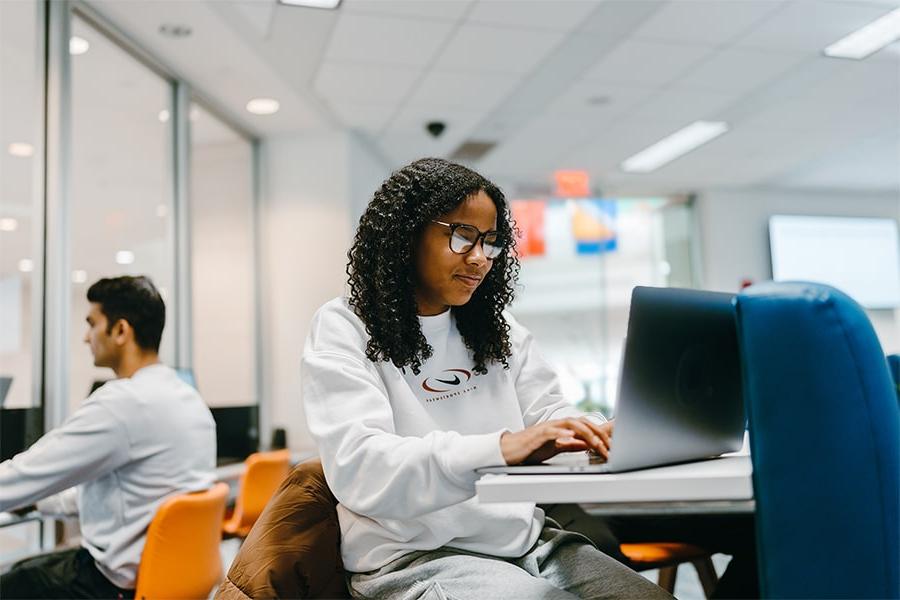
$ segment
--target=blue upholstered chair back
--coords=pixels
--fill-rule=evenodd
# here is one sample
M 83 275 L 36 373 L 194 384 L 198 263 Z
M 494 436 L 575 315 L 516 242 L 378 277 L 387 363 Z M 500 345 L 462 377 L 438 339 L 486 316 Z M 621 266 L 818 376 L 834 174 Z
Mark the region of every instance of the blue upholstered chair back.
M 855 302 L 834 288 L 818 284 L 769 282 L 748 288 L 736 298 L 736 314 L 743 366 L 745 404 L 748 412 L 756 508 L 761 592 L 765 598 L 900 598 L 900 410 L 882 350 L 867 316 Z
M 898 398 L 900 402 L 900 355 L 894 354 L 892 355 L 888 355 L 887 358 L 889 368 Z

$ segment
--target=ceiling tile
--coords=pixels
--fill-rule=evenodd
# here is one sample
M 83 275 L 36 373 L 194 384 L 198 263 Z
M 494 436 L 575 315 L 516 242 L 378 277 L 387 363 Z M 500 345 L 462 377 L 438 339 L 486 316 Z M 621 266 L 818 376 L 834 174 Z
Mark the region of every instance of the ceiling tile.
M 335 102 L 375 102 L 379 103 L 400 102 L 409 92 L 419 75 L 418 69 L 356 64 L 324 61 L 314 81 L 314 91 L 327 100 Z
M 870 4 L 866 2 L 834 3 L 806 1 L 791 3 L 755 28 L 748 34 L 736 42 L 739 46 L 766 49 L 790 49 L 811 52 L 820 52 L 828 45 L 871 22 L 890 11 L 890 7 Z
M 364 131 L 374 134 L 382 130 L 396 111 L 396 104 L 377 104 L 350 102 L 332 102 L 328 104 L 344 125 L 350 128 Z
M 556 0 L 552 2 L 536 2 L 532 0 L 482 0 L 474 5 L 467 18 L 469 22 L 510 27 L 523 27 L 564 31 L 570 31 L 579 25 L 601 3 L 597 0 Z
M 653 98 L 637 107 L 633 112 L 629 113 L 629 117 L 670 122 L 681 121 L 685 126 L 697 120 L 713 120 L 717 118 L 718 113 L 739 99 L 739 95 L 722 93 L 690 91 L 669 88 L 662 91 Z
M 341 12 L 357 14 L 371 14 L 455 21 L 459 19 L 469 10 L 473 0 L 344 0 L 339 8 Z
M 667 4 L 667 0 L 605 0 L 585 19 L 579 29 L 579 33 L 585 33 L 617 39 L 630 34 L 645 21 Z
M 454 27 L 453 23 L 438 21 L 412 21 L 407 19 L 365 15 L 343 14 L 339 19 L 330 38 L 326 53 L 326 60 L 337 60 L 410 66 L 425 66 L 430 62 Z
M 494 72 L 508 74 L 523 74 L 532 71 L 566 36 L 560 32 L 509 29 L 473 24 L 466 24 L 459 28 L 434 65 L 435 69 L 453 69 L 471 71 Z
M 693 89 L 732 93 L 741 93 L 748 92 L 785 74 L 809 58 L 806 54 L 765 52 L 757 50 L 733 48 L 717 53 L 691 70 L 683 77 L 674 82 L 675 86 Z
M 546 115 L 537 119 L 515 132 L 512 136 L 505 140 L 479 163 L 479 166 L 496 173 L 511 174 L 523 174 L 531 172 L 536 176 L 543 177 L 549 181 L 550 175 L 560 157 L 575 143 L 584 139 L 585 131 L 584 124 L 566 119 L 561 119 Z
M 607 122 L 621 115 L 631 112 L 657 92 L 656 88 L 603 83 L 596 81 L 584 80 L 576 83 L 560 94 L 547 108 L 547 115 L 562 118 L 584 120 L 588 122 Z
M 632 33 L 637 38 L 686 43 L 702 43 L 719 45 L 727 43 L 740 34 L 746 31 L 782 7 L 785 3 L 780 0 L 749 0 L 733 1 L 711 0 L 672 1 L 661 8 Z
M 883 135 L 864 139 L 835 153 L 801 166 L 792 173 L 778 181 L 779 185 L 790 187 L 882 190 L 892 190 L 895 194 L 900 188 L 900 140 L 896 135 Z
M 627 40 L 613 50 L 585 74 L 585 79 L 596 80 L 611 83 L 622 83 L 653 86 L 663 85 L 676 79 L 693 66 L 715 51 L 712 46 L 698 45 L 687 45 Z
M 260 38 L 264 38 L 268 36 L 270 30 L 270 26 L 277 4 L 273 1 L 262 2 L 258 1 L 241 0 L 233 3 L 234 8 L 256 32 Z
M 520 81 L 519 76 L 488 75 L 481 73 L 454 71 L 431 70 L 417 87 L 407 103 L 411 106 L 420 106 L 457 109 L 490 110 L 504 99 Z

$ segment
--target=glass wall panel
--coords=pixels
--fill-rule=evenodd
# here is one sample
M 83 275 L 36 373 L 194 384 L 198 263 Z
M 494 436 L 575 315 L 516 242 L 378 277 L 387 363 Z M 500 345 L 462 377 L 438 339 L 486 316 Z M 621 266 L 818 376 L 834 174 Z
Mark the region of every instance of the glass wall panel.
M 614 414 L 623 344 L 626 332 L 631 291 L 635 285 L 665 286 L 670 270 L 666 262 L 661 208 L 666 204 L 662 199 L 557 199 L 512 201 L 513 215 L 522 234 L 518 244 L 521 260 L 520 287 L 511 311 L 520 322 L 532 331 L 544 355 L 560 375 L 565 396 L 583 410 Z
M 41 372 L 39 361 L 41 342 L 39 323 L 41 307 L 40 288 L 42 260 L 42 198 L 41 189 L 43 133 L 43 51 L 41 45 L 43 24 L 39 20 L 39 3 L 35 1 L 0 2 L 0 172 L 0 406 L 6 409 L 36 408 L 40 399 L 34 391 L 34 385 Z
M 41 436 L 43 429 L 42 402 L 40 391 L 42 340 L 41 330 L 42 298 L 41 288 L 42 272 L 43 196 L 41 183 L 43 171 L 43 129 L 44 37 L 41 4 L 35 0 L 22 0 L 15 2 L 0 2 L 0 460 L 4 460 L 23 450 Z M 39 529 L 36 521 L 11 527 L 0 528 L 0 572 L 7 565 L 39 550 Z
M 174 253 L 172 151 L 172 86 L 82 19 L 73 16 L 72 36 L 83 41 L 73 43 L 72 70 L 72 156 L 70 198 L 72 284 L 71 288 L 70 407 L 74 408 L 88 395 L 94 382 L 113 378 L 111 370 L 94 368 L 90 350 L 84 342 L 88 305 L 86 294 L 89 285 L 100 278 L 124 274 L 147 275 L 155 282 L 167 304 L 167 323 L 162 337 L 161 359 L 171 365 L 174 357 L 173 310 Z
M 253 159 L 252 144 L 201 106 L 194 104 L 191 111 L 191 214 L 193 337 L 193 365 L 197 384 L 206 402 L 214 408 L 257 405 L 255 315 Z

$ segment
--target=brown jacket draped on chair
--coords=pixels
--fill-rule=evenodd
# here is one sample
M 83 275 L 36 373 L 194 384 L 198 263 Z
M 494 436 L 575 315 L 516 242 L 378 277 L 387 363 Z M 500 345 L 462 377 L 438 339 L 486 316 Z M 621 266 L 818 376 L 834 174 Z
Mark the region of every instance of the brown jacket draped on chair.
M 294 468 L 275 493 L 244 542 L 224 581 L 220 586 L 215 596 L 217 600 L 235 600 L 281 598 L 348 598 L 340 552 L 340 531 L 335 507 L 337 502 L 326 483 L 320 462 L 316 459 L 302 463 Z

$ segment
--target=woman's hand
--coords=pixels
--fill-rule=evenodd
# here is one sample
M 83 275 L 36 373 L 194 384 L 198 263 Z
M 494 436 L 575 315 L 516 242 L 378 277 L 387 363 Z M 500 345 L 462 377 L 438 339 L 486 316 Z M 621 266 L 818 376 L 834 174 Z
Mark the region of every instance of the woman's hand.
M 500 437 L 501 451 L 505 460 L 508 465 L 542 462 L 560 453 L 591 450 L 607 459 L 611 440 L 613 423 L 609 422 L 599 425 L 583 417 L 553 420 L 534 425 L 516 433 L 506 432 Z

